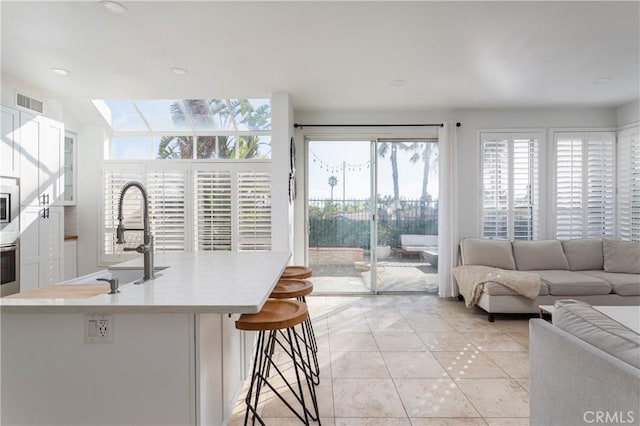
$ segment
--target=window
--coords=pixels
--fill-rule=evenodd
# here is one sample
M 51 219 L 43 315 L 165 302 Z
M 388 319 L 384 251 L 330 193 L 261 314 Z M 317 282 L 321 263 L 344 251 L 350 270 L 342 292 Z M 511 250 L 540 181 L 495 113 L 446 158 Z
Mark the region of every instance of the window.
M 225 250 L 229 251 L 270 250 L 271 246 L 271 140 L 271 111 L 269 99 L 189 99 L 185 100 L 100 100 L 92 102 L 113 129 L 109 159 L 103 164 L 103 225 L 101 262 L 113 262 L 125 260 L 136 255 L 124 251 L 124 247 L 135 247 L 143 241 L 142 231 L 127 231 L 125 245 L 116 245 L 115 236 L 118 219 L 118 204 L 121 187 L 130 180 L 140 181 L 148 191 L 150 224 L 156 251 L 186 251 Z M 139 190 L 131 189 L 122 201 L 126 227 L 142 229 L 142 198 Z
M 271 112 L 269 99 L 189 99 L 185 100 L 94 100 L 93 103 L 112 129 L 113 133 L 109 158 L 113 160 L 154 159 L 269 159 L 271 154 Z
M 614 132 L 555 132 L 555 228 L 556 238 L 562 239 L 581 238 L 592 238 L 614 235 L 614 208 L 615 204 L 614 169 Z
M 540 192 L 539 171 L 540 145 L 541 135 L 537 133 L 483 133 L 481 135 L 482 183 L 482 234 L 484 238 L 530 240 L 539 238 L 540 230 Z
M 623 130 L 618 133 L 618 202 L 617 211 L 618 235 L 621 239 L 635 241 L 640 241 L 640 127 Z
M 213 250 L 242 251 L 271 249 L 271 175 L 269 162 L 203 162 L 154 160 L 141 162 L 124 162 L 108 161 L 103 164 L 104 192 L 102 262 L 114 262 L 128 259 L 136 255 L 124 252 L 124 247 L 135 247 L 142 242 L 142 232 L 130 231 L 125 234 L 126 245 L 116 245 L 115 233 L 118 222 L 118 201 L 121 187 L 130 180 L 140 181 L 147 189 L 149 200 L 150 227 L 153 234 L 156 252 L 167 251 L 194 251 Z M 137 189 L 133 188 L 127 192 L 123 204 L 123 213 L 126 227 L 142 229 L 142 197 Z

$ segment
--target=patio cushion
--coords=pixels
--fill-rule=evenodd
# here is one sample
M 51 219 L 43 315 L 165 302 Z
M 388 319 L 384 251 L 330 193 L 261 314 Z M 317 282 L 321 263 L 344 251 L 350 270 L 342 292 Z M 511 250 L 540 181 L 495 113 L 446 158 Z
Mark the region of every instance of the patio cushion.
M 549 289 L 549 295 L 566 296 L 603 295 L 611 293 L 612 289 L 611 284 L 599 278 L 575 272 L 562 270 L 544 270 L 535 272 L 540 275 L 542 281 L 546 283 Z
M 608 282 L 612 285 L 614 294 L 615 293 L 622 296 L 640 296 L 640 274 L 615 273 L 603 271 L 580 271 L 580 273 L 590 275 Z
M 461 243 L 462 256 L 463 264 L 468 265 L 481 265 L 510 270 L 516 269 L 512 249 L 511 242 L 507 240 L 493 240 L 473 238 L 464 238 Z
M 526 271 L 537 270 L 568 270 L 569 266 L 563 250 L 560 240 L 537 240 L 535 241 L 513 241 L 513 250 L 514 256 L 518 270 Z
M 596 239 L 577 239 L 562 241 L 563 250 L 569 265 L 569 269 L 573 271 L 594 270 L 603 270 L 603 243 L 601 238 Z
M 520 294 L 508 288 L 501 284 L 493 282 L 486 282 L 483 288 L 483 293 L 493 296 L 504 295 L 513 295 L 518 296 Z M 547 284 L 542 280 L 541 283 L 539 295 L 544 296 L 549 294 L 549 290 Z

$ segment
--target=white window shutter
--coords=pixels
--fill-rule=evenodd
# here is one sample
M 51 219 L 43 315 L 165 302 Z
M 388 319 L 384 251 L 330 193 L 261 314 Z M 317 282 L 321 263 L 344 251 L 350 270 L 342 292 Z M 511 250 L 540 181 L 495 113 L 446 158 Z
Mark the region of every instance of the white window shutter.
M 513 137 L 513 164 L 512 169 L 513 183 L 512 187 L 513 217 L 513 240 L 534 240 L 539 238 L 540 222 L 540 181 L 539 177 L 540 139 L 534 136 L 529 137 Z
M 580 134 L 562 134 L 556 136 L 556 238 L 562 239 L 581 238 L 583 234 L 583 161 L 582 138 Z
M 149 196 L 150 212 L 150 224 L 152 233 L 154 237 L 154 246 L 156 251 L 184 251 L 186 247 L 186 170 L 169 170 L 155 170 L 147 172 L 147 191 Z
M 615 235 L 615 185 L 614 136 L 613 132 L 583 132 L 579 133 L 557 132 L 555 136 L 556 152 L 556 238 L 562 239 L 583 238 L 594 238 Z
M 617 207 L 618 233 L 619 238 L 626 240 L 636 241 L 640 241 L 640 127 L 636 127 L 619 132 L 618 143 L 618 203 Z
M 232 247 L 232 176 L 230 170 L 195 170 L 193 174 L 194 226 L 194 251 L 211 250 L 223 250 L 230 251 Z
M 482 186 L 483 216 L 482 221 L 484 238 L 508 239 L 508 195 L 509 179 L 508 166 L 509 162 L 508 145 L 508 139 L 501 134 L 483 134 L 482 143 L 482 164 L 483 182 Z
M 125 234 L 126 245 L 116 245 L 116 230 L 118 223 L 118 211 L 119 195 L 124 184 L 130 181 L 141 181 L 143 176 L 142 168 L 138 165 L 115 163 L 107 163 L 103 168 L 103 201 L 104 205 L 103 214 L 103 239 L 102 244 L 103 248 L 102 255 L 119 255 L 114 258 L 108 258 L 102 260 L 114 260 L 127 257 L 123 251 L 124 247 L 134 247 L 142 242 L 142 232 L 136 231 L 130 231 Z M 142 212 L 141 193 L 136 189 L 131 189 L 125 196 L 122 207 L 125 226 L 129 227 L 142 228 Z M 132 253 L 128 257 L 133 257 Z
M 539 238 L 540 226 L 540 180 L 539 176 L 540 162 L 540 134 L 512 133 L 481 133 L 483 204 L 482 233 L 485 238 L 530 240 Z
M 259 250 L 271 250 L 271 177 L 269 172 L 239 171 L 237 175 L 237 196 L 238 228 L 237 246 L 238 251 Z
M 596 238 L 615 235 L 614 223 L 615 219 L 614 212 L 615 203 L 614 162 L 614 139 L 612 133 L 588 133 L 584 138 L 587 149 L 587 165 L 586 184 L 587 188 L 586 213 L 586 238 Z

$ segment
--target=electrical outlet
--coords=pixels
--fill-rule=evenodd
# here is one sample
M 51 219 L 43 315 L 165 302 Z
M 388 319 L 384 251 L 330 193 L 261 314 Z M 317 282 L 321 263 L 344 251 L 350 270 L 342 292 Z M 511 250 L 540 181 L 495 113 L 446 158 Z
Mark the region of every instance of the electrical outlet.
M 86 315 L 85 320 L 85 341 L 88 343 L 113 343 L 114 331 L 113 315 Z

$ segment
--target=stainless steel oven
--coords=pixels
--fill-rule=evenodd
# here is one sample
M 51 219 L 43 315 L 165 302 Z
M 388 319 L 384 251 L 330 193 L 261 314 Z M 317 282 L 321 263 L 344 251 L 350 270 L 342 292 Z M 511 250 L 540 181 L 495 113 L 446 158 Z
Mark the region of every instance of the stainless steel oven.
M 0 176 L 0 297 L 19 292 L 19 243 L 20 229 L 19 225 L 20 205 L 18 180 L 11 177 Z
M 0 296 L 5 296 L 19 292 L 18 249 L 18 244 L 8 244 L 6 245 L 0 245 Z

